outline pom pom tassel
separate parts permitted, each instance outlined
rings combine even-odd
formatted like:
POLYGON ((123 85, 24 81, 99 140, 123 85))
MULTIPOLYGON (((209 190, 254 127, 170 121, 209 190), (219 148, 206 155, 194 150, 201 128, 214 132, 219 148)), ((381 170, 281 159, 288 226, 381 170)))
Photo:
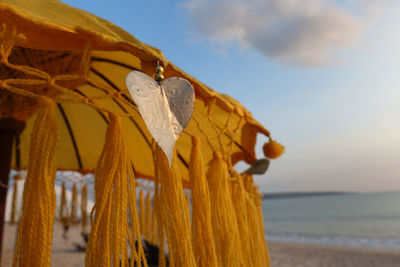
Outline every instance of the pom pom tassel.
POLYGON ((265 143, 263 147, 263 149, 264 155, 268 158, 272 159, 276 159, 278 158, 284 153, 285 147, 277 142, 271 138, 270 138, 268 143, 265 143))

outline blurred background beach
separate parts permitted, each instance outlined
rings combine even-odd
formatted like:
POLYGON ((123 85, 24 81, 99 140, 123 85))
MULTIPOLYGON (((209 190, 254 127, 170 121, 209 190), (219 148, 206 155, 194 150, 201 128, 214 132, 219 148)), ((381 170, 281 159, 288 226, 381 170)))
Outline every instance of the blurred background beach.
MULTIPOLYGON (((291 193, 269 193, 264 195, 262 206, 266 236, 268 242, 271 260, 271 266, 283 267, 296 266, 365 266, 400 266, 400 211, 398 207, 400 200, 400 192, 357 193, 353 192, 293 192, 291 193)), ((54 228, 52 266, 84 266, 85 253, 77 249, 77 244, 84 247, 85 243, 81 235, 81 227, 79 223, 69 228, 65 239, 63 226, 60 222, 56 222, 54 228)), ((11 266, 16 234, 16 225, 6 224, 3 246, 3 253, 2 266, 11 266)), ((9 191, 6 212, 6 220, 10 218, 11 189, 9 191)), ((92 207, 93 191, 89 191, 89 207, 92 207)), ((67 202, 71 201, 71 188, 67 188, 67 202)), ((61 186, 57 185, 57 195, 60 200, 61 186)), ((144 184, 139 186, 151 187, 151 183, 140 181, 144 184)), ((59 175, 66 175, 59 171, 59 175)), ((88 182, 93 178, 86 178, 88 182)), ((22 190, 22 182, 19 186, 22 190)))
MULTIPOLYGON (((262 204, 266 236, 270 251, 272 267, 327 266, 393 267, 400 266, 400 84, 400 15, 400 2, 391 0, 340 1, 336 0, 311 1, 239 0, 116 1, 90 1, 64 0, 67 4, 86 10, 117 24, 142 41, 161 49, 167 58, 186 71, 219 92, 228 94, 238 100, 286 146, 286 152, 280 160, 272 161, 267 174, 255 177, 255 181, 266 194, 262 204), (293 192, 313 192, 304 196, 293 192)), ((57 223, 54 229, 52 266, 84 266, 84 253, 75 251, 74 242, 83 244, 79 226, 70 227, 67 240, 62 238, 63 228, 57 223)), ((15 237, 15 226, 6 225, 3 246, 2 266, 11 266, 15 237)), ((261 146, 267 140, 258 140, 257 155, 262 158, 261 146)), ((243 169, 249 166, 238 166, 243 169)))

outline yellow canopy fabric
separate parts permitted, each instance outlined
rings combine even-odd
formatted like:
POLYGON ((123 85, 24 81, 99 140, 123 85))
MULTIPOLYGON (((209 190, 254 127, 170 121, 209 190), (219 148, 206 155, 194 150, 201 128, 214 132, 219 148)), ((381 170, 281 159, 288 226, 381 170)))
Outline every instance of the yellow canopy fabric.
POLYGON ((190 156, 192 136, 198 136, 202 142, 202 152, 205 163, 211 162, 214 150, 231 159, 233 165, 242 159, 251 164, 255 159, 254 149, 258 132, 269 137, 269 132, 238 102, 228 96, 219 94, 176 67, 164 57, 161 51, 141 42, 131 35, 115 25, 89 13, 55 0, 43 0, 34 2, 25 0, 12 1, 2 0, 0 4, 0 27, 3 37, 7 31, 13 31, 13 48, 8 58, 9 63, 38 69, 46 74, 27 73, 2 64, 0 68, 1 88, 1 98, 11 100, 2 102, 0 110, 1 117, 12 117, 26 121, 26 129, 19 136, 13 150, 12 168, 23 169, 28 165, 30 136, 38 104, 30 98, 16 94, 20 88, 34 93, 51 97, 57 104, 57 114, 60 125, 60 140, 57 158, 58 169, 76 170, 84 173, 94 171, 104 143, 105 130, 109 122, 104 111, 112 111, 123 116, 122 124, 130 158, 137 176, 147 178, 154 178, 154 171, 151 146, 152 140, 126 88, 125 77, 131 70, 139 70, 154 77, 156 64, 159 59, 165 63, 165 78, 176 76, 185 78, 194 86, 196 98, 194 114, 188 126, 177 142, 175 155, 179 160, 179 171, 183 179, 188 181, 188 163, 190 156), (31 80, 29 84, 20 81, 25 79, 31 80))

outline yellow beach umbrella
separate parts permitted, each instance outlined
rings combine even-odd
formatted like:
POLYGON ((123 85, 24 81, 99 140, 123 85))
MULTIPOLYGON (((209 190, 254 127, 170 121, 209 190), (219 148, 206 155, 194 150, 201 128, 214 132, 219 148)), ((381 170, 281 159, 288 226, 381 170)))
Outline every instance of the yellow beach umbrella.
MULTIPOLYGON (((151 160, 151 138, 126 89, 125 76, 132 70, 140 70, 153 77, 157 60, 166 61, 165 78, 176 76, 186 78, 194 86, 196 97, 194 120, 190 122, 185 133, 178 141, 177 152, 179 159, 179 166, 184 178, 187 179, 187 164, 190 153, 190 135, 213 137, 218 135, 223 130, 222 140, 224 146, 234 139, 232 153, 235 162, 243 159, 251 164, 255 159, 254 148, 257 132, 269 135, 268 131, 252 118, 251 114, 238 102, 225 95, 220 95, 173 65, 167 61, 159 50, 142 43, 129 34, 111 23, 90 14, 57 1, 40 1, 35 6, 29 1, 4 1, 8 4, 1 3, 1 21, 5 31, 17 30, 14 47, 9 58, 10 63, 31 66, 56 77, 55 83, 74 90, 67 92, 49 87, 49 83, 31 86, 40 94, 72 100, 57 103, 57 115, 61 124, 60 148, 57 157, 57 165, 60 169, 77 170, 83 172, 89 172, 94 170, 103 145, 107 120, 102 109, 109 110, 119 114, 132 114, 123 118, 124 129, 129 147, 136 148, 129 151, 135 169, 140 176, 152 177, 154 172, 151 160)), ((38 108, 36 104, 21 100, 14 101, 11 107, 2 106, 2 116, 20 117, 24 121, 32 116, 38 108)), ((14 150, 13 167, 27 168, 29 140, 34 118, 27 122, 26 129, 20 137, 20 163, 17 167, 17 155, 14 150)), ((17 79, 25 79, 27 74, 12 70, 17 79)), ((7 85, 14 87, 23 86, 17 81, 7 81, 7 85)), ((217 138, 210 138, 214 149, 219 149, 217 138)), ((207 162, 212 158, 212 152, 205 153, 207 162)), ((12 75, 2 70, 3 79, 12 75)), ((48 77, 39 76, 30 78, 44 80, 48 77)), ((205 147, 204 152, 213 150, 205 147)))
MULTIPOLYGON (((0 125, 7 136, 2 142, 14 138, 11 166, 17 169, 28 169, 24 200, 24 215, 31 209, 37 210, 32 220, 28 215, 22 216, 15 260, 16 265, 48 266, 49 262, 51 242, 51 232, 54 215, 54 169, 75 170, 83 173, 96 172, 96 218, 92 226, 91 240, 100 240, 101 245, 89 241, 89 250, 86 260, 87 265, 96 266, 125 259, 124 245, 111 253, 111 258, 97 257, 108 248, 103 243, 112 229, 113 233, 119 235, 115 242, 128 238, 131 244, 138 237, 136 207, 130 200, 134 195, 134 176, 155 180, 161 185, 160 194, 155 201, 166 209, 182 204, 179 187, 194 187, 189 170, 194 149, 202 158, 201 169, 219 158, 232 175, 232 166, 242 159, 251 165, 256 159, 254 149, 258 132, 269 137, 269 132, 238 102, 228 96, 217 93, 181 70, 168 61, 159 50, 143 43, 113 24, 89 13, 69 6, 55 0, 43 0, 35 2, 19 0, 15 1, 0 1, 0 125), (165 160, 154 143, 125 85, 125 77, 131 70, 138 70, 154 77, 158 61, 165 63, 165 78, 176 76, 187 79, 194 87, 196 96, 193 116, 184 132, 177 141, 172 169, 164 168, 165 160), (119 228, 105 228, 110 217, 114 217, 119 228), (134 224, 132 232, 127 231, 126 216, 130 216, 134 224), (33 237, 38 237, 39 248, 32 248, 33 237), (174 181, 171 187, 166 186, 165 176, 174 181), (120 201, 125 209, 115 209, 120 201), (39 225, 41 229, 31 230, 39 225), (37 203, 31 203, 37 197, 37 203)), ((176 261, 182 263, 190 257, 193 246, 188 238, 184 254, 180 259, 177 251, 176 261)), ((158 219, 168 220, 179 219, 186 230, 187 219, 160 213, 158 219)), ((177 239, 171 225, 165 224, 164 228, 169 240, 177 239)), ((138 259, 142 258, 140 247, 131 246, 131 257, 138 259)), ((171 241, 169 250, 172 255, 175 243, 171 241)), ((247 193, 254 188, 248 185, 247 193)))

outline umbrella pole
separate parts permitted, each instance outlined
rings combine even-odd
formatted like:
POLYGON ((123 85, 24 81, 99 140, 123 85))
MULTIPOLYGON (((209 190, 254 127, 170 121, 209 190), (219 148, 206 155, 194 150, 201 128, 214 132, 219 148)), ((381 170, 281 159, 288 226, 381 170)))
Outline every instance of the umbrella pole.
POLYGON ((0 183, 0 266, 1 264, 1 260, 3 237, 5 211, 6 199, 10 168, 11 163, 12 149, 13 140, 16 135, 24 129, 25 123, 11 118, 4 118, 0 120, 0 183))

